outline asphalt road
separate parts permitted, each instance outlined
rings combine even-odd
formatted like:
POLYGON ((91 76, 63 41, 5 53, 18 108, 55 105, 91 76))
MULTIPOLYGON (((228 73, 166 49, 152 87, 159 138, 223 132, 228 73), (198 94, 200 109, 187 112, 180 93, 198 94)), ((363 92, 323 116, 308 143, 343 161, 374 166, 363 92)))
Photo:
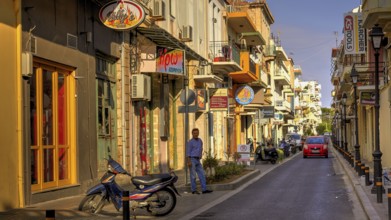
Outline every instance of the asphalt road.
POLYGON ((332 219, 347 220, 358 219, 356 220, 366 219, 365 215, 350 185, 346 183, 347 178, 331 152, 328 158, 310 158, 304 159, 299 155, 270 172, 240 192, 221 203, 196 216, 192 219, 266 219, 278 220, 281 219, 288 220, 307 219, 311 220, 332 219))

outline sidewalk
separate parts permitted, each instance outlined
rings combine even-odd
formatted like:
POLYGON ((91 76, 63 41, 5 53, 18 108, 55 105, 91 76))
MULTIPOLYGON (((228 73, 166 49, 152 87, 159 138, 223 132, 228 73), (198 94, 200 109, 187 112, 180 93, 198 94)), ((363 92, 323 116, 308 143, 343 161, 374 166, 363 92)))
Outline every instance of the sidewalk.
MULTIPOLYGON (((365 186, 365 179, 364 182, 361 176, 360 178, 351 165, 350 165, 336 149, 332 147, 333 153, 349 178, 349 180, 353 187, 356 194, 359 199, 362 206, 367 215, 368 219, 375 220, 385 220, 389 219, 388 214, 388 207, 387 188, 391 187, 390 185, 384 186, 386 194, 383 194, 383 203, 377 203, 377 195, 371 193, 371 191, 373 184, 369 186, 365 186)), ((366 161, 366 166, 370 166, 370 180, 373 181, 373 164, 368 164, 366 161)))
MULTIPOLYGON (((300 152, 286 159, 281 163, 273 165, 269 163, 265 163, 259 162, 255 165, 249 167, 255 170, 250 173, 230 184, 210 185, 207 187, 215 191, 212 194, 196 195, 191 194, 188 186, 185 186, 184 173, 178 173, 180 179, 176 185, 181 196, 177 198, 177 204, 173 212, 165 217, 154 217, 149 215, 146 211, 140 210, 136 210, 136 218, 140 219, 190 219, 206 210, 230 197, 268 173, 280 165, 288 161, 297 156, 301 156, 300 152)), ((45 210, 55 209, 56 213, 56 220, 70 219, 74 220, 113 219, 122 219, 122 212, 117 212, 112 205, 106 205, 101 215, 93 215, 77 211, 78 204, 82 199, 84 195, 69 197, 37 204, 23 209, 16 209, 6 212, 0 212, 0 220, 45 220, 45 210)), ((331 148, 335 157, 337 162, 342 166, 347 176, 369 219, 376 219, 384 220, 388 219, 388 206, 386 194, 383 194, 383 203, 379 204, 376 201, 376 196, 370 192, 372 186, 366 186, 357 175, 354 170, 334 148, 331 148)))
MULTIPOLYGON (((188 192, 190 191, 189 186, 185 185, 185 172, 176 172, 179 177, 176 187, 181 195, 177 197, 177 203, 175 208, 172 213, 165 217, 156 217, 150 216, 145 210, 137 210, 136 213, 137 218, 148 219, 189 219, 212 206, 226 199, 239 191, 234 189, 243 188, 260 178, 267 173, 280 165, 275 163, 275 165, 258 162, 256 165, 251 165, 250 168, 254 170, 243 177, 229 184, 208 185, 208 188, 214 190, 214 192, 210 194, 200 195, 194 195, 188 192)), ((122 212, 117 212, 112 204, 105 206, 101 215, 88 214, 77 210, 77 208, 84 195, 79 195, 77 196, 67 197, 62 199, 54 200, 37 204, 21 209, 16 209, 5 212, 0 212, 0 220, 44 220, 46 210, 55 210, 56 220, 70 219, 74 220, 113 219, 123 219, 122 212)), ((283 163, 292 158, 291 157, 283 161, 283 163)))

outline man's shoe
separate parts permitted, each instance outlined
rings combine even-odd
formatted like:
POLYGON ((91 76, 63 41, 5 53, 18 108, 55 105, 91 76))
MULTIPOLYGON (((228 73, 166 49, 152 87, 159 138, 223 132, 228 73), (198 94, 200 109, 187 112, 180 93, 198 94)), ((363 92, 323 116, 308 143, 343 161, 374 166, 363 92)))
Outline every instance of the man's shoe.
POLYGON ((201 193, 197 191, 193 191, 192 194, 199 194, 201 193))
POLYGON ((212 193, 214 191, 210 190, 204 190, 206 191, 202 191, 202 194, 212 193))

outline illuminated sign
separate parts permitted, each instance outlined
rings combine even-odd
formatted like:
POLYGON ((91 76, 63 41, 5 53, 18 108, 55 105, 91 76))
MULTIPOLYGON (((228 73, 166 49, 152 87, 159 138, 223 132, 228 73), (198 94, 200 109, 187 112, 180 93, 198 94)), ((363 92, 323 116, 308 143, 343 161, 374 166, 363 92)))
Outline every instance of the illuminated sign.
POLYGON ((157 53, 156 72, 172 74, 177 75, 183 75, 184 71, 184 66, 183 68, 184 60, 183 52, 182 50, 174 49, 170 49, 162 47, 157 47, 157 53))
POLYGON ((99 17, 102 23, 106 26, 112 29, 119 30, 126 30, 130 29, 135 28, 141 24, 144 20, 146 15, 143 8, 138 4, 134 2, 130 1, 113 1, 108 3, 101 8, 99 13, 99 17))

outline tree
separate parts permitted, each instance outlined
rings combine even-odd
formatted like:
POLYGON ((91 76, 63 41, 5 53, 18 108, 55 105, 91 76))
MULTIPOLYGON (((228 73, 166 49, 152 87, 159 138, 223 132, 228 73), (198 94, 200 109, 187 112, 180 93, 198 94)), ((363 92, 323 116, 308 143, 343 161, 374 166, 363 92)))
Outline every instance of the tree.
POLYGON ((328 108, 321 108, 322 114, 322 124, 326 125, 325 126, 325 129, 320 133, 318 131, 318 134, 322 134, 325 132, 330 132, 331 130, 331 118, 333 118, 334 112, 332 109, 328 108))
POLYGON ((318 135, 321 135, 325 133, 326 131, 326 129, 327 123, 323 123, 319 124, 316 128, 316 132, 317 130, 318 135))

